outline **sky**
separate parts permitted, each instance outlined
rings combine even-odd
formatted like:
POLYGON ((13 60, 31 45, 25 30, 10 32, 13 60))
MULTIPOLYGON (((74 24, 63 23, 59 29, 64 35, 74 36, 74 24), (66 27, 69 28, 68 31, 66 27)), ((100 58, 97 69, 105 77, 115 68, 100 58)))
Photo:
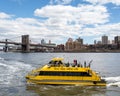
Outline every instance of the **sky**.
POLYGON ((9 39, 14 41, 18 41, 18 38, 22 37, 20 36, 22 35, 26 35, 26 34, 30 35, 30 38, 31 42, 35 43, 39 43, 43 38, 47 43, 50 39, 52 43, 61 44, 65 44, 65 43, 68 39, 69 38, 73 38, 73 40, 75 40, 80 37, 84 40, 84 44, 93 44, 95 39, 97 41, 101 40, 101 36, 106 35, 108 36, 109 40, 114 40, 115 35, 116 36, 120 36, 120 0, 0 0, 0 40, 9 39))

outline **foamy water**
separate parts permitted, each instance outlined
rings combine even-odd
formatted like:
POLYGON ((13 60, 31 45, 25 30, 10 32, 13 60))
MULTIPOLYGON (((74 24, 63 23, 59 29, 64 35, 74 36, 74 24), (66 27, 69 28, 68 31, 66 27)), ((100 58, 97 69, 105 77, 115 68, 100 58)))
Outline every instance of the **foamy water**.
POLYGON ((120 87, 120 76, 115 76, 117 77, 108 77, 104 78, 107 82, 107 87, 113 86, 118 87, 120 87))
POLYGON ((1 60, 0 65, 0 71, 1 69, 0 74, 0 85, 11 86, 19 86, 23 84, 23 79, 24 81, 23 77, 24 78, 26 73, 34 68, 34 66, 33 68, 30 64, 26 64, 23 62, 16 61, 6 60, 4 58, 0 58, 0 62, 1 60))

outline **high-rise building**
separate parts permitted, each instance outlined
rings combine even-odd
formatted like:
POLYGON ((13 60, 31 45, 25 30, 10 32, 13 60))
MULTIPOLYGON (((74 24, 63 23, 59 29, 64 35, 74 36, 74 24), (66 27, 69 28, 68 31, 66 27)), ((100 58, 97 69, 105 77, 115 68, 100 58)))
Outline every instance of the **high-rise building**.
POLYGON ((114 43, 116 44, 120 43, 120 36, 116 36, 114 39, 114 43))
POLYGON ((70 37, 66 43, 66 48, 64 48, 68 51, 72 50, 73 48, 73 39, 71 38, 70 37))
POLYGON ((83 45, 83 39, 81 39, 80 37, 74 41, 73 40, 72 38, 69 38, 65 45, 65 50, 68 51, 76 51, 80 50, 82 45, 83 45))
POLYGON ((97 44, 101 45, 103 43, 101 41, 97 41, 97 44))
POLYGON ((57 50, 60 51, 64 51, 65 46, 62 44, 58 45, 57 46, 57 50))
POLYGON ((73 43, 73 49, 75 50, 79 50, 80 49, 82 44, 80 44, 82 43, 77 41, 79 40, 75 40, 73 43))
POLYGON ((80 37, 77 39, 76 40, 83 45, 83 39, 81 39, 80 37))
POLYGON ((41 44, 45 44, 46 43, 44 39, 42 39, 41 42, 41 44))
POLYGON ((51 40, 49 40, 49 44, 51 44, 51 40))
POLYGON ((96 39, 95 41, 94 39, 94 45, 98 44, 97 43, 96 39))
POLYGON ((108 36, 104 36, 106 35, 102 36, 102 44, 108 44, 108 36))

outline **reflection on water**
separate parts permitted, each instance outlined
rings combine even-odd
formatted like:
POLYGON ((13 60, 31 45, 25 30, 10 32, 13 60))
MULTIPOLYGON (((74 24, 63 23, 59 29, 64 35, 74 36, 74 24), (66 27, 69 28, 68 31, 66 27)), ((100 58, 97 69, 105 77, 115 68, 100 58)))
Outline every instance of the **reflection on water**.
POLYGON ((26 90, 31 91, 35 93, 37 93, 38 96, 87 96, 85 95, 90 96, 105 96, 106 91, 106 87, 89 86, 73 86, 61 85, 57 86, 47 85, 39 85, 31 84, 33 85, 28 85, 26 86, 26 90))

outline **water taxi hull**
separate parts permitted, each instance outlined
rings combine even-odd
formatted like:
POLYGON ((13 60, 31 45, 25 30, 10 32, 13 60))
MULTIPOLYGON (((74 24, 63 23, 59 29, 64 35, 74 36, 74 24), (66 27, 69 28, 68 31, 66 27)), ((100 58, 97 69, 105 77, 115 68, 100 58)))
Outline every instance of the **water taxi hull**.
POLYGON ((84 86, 82 85, 89 86, 106 86, 106 82, 104 80, 102 81, 90 81, 76 80, 32 80, 28 79, 27 82, 30 83, 40 84, 47 85, 77 85, 84 86))

